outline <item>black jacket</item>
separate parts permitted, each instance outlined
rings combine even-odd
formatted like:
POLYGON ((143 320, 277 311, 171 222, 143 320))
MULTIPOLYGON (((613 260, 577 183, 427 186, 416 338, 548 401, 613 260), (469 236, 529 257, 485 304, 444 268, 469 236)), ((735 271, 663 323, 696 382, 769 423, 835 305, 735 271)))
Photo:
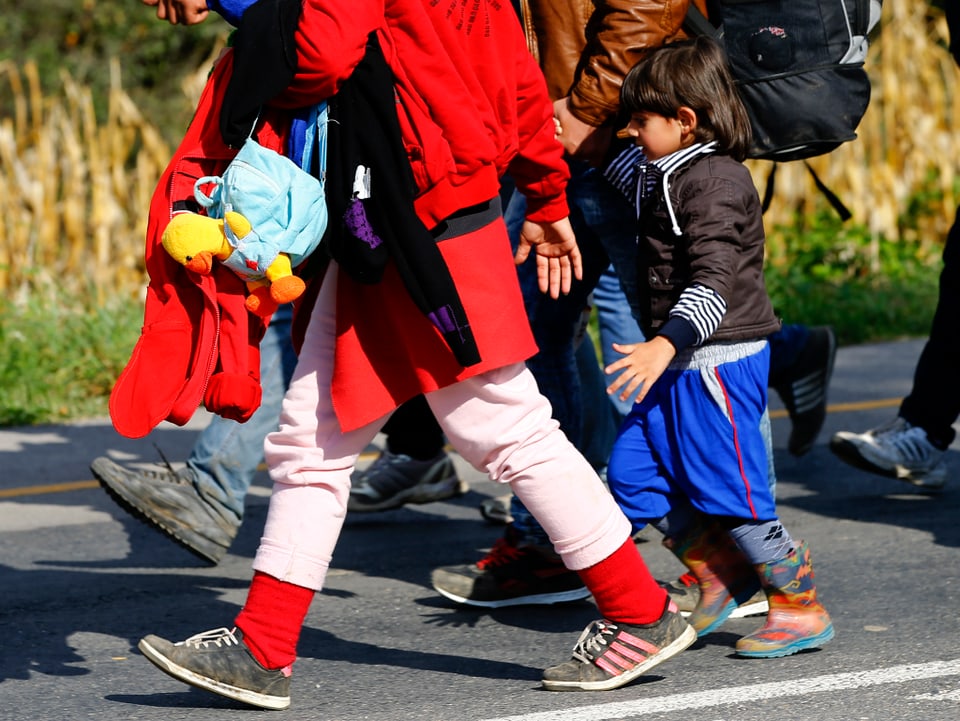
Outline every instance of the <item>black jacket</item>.
POLYGON ((645 334, 650 338, 664 324, 684 289, 695 283, 714 289, 727 303, 726 314, 710 340, 742 340, 765 337, 781 327, 766 291, 763 275, 764 233, 760 200, 749 171, 743 164, 726 155, 710 154, 696 157, 689 164, 674 171, 668 176, 669 200, 682 235, 675 235, 672 219, 660 183, 651 199, 643 205, 639 227, 638 278, 641 315, 645 334))

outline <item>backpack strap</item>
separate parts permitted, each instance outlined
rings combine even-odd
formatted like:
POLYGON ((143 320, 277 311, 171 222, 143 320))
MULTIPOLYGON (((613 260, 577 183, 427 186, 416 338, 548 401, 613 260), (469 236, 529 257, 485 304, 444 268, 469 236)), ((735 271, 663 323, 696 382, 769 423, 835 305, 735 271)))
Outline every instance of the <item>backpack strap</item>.
POLYGON ((721 41, 723 34, 723 29, 715 26, 699 9, 693 2, 690 2, 682 25, 684 30, 691 36, 707 36, 713 38, 714 40, 721 41))
MULTIPOLYGON (((846 221, 852 217, 852 213, 834 192, 827 187, 820 179, 808 161, 803 161, 817 188, 824 196, 840 217, 841 221, 846 221)), ((774 193, 776 171, 779 163, 773 162, 770 171, 767 176, 761 205, 762 213, 766 213, 771 204, 774 193)))

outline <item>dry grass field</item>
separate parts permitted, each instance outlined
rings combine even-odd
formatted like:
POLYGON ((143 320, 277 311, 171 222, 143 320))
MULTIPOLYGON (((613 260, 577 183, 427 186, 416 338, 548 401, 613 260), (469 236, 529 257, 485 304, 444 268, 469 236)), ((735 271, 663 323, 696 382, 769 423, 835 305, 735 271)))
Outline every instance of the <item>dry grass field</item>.
MULTIPOLYGON (((143 288, 142 244, 147 210, 154 185, 172 150, 124 92, 119 60, 108 68, 112 81, 106 120, 97 122, 89 89, 77 85, 64 70, 60 95, 43 97, 32 65, 0 64, 0 83, 8 83, 16 100, 14 116, 0 119, 0 294, 14 302, 51 291, 77 291, 97 304, 117 295, 135 297, 143 288)), ((874 81, 873 101, 859 130, 858 140, 810 163, 827 185, 840 195, 854 214, 854 222, 865 225, 874 237, 918 245, 918 253, 932 253, 949 225, 956 207, 956 169, 959 156, 957 70, 947 50, 945 21, 925 4, 904 0, 885 0, 881 30, 874 39, 867 67, 874 81), (927 206, 909 225, 904 225, 905 210, 921 196, 927 206)), ((792 163, 778 168, 776 200, 768 214, 771 264, 787 262, 777 229, 810 215, 823 203, 802 163, 792 163)), ((751 168, 761 188, 770 164, 756 162, 751 168)), ((184 84, 194 94, 205 75, 205 66, 184 84)), ((858 253, 877 252, 869 244, 849 250, 858 253)))

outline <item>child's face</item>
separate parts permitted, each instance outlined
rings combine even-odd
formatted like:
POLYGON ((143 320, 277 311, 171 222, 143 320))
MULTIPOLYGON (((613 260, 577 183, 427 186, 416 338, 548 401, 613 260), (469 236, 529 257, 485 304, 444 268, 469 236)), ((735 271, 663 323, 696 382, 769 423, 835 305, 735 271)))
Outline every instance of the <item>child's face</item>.
POLYGON ((659 114, 644 111, 632 114, 627 129, 628 134, 635 139, 636 145, 643 147, 644 155, 651 161, 664 157, 680 149, 684 145, 685 131, 678 118, 669 118, 659 114))

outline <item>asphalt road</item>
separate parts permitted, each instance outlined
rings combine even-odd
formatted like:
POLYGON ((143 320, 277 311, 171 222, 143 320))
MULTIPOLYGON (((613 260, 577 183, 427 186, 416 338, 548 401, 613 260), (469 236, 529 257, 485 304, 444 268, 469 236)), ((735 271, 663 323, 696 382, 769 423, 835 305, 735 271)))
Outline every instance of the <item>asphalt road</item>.
MULTIPOLYGON (((476 509, 482 499, 502 491, 457 460, 472 492, 454 501, 348 518, 325 590, 314 600, 301 641, 292 686, 293 703, 277 718, 348 721, 594 721, 648 719, 663 721, 789 721, 795 719, 874 721, 960 720, 960 476, 956 445, 947 458, 955 474, 941 494, 928 496, 896 481, 874 477, 841 464, 825 447, 831 433, 841 429, 865 430, 890 418, 909 385, 921 342, 840 348, 831 390, 831 411, 817 447, 806 458, 794 459, 784 450, 790 426, 781 413, 773 414, 781 516, 793 535, 811 542, 819 589, 837 628, 836 640, 821 650, 777 660, 743 660, 732 656, 734 640, 761 624, 757 618, 732 621, 627 688, 605 693, 550 693, 539 689, 541 668, 566 659, 582 628, 597 615, 591 602, 484 612, 454 608, 431 590, 428 575, 433 567, 476 560, 501 532, 481 519, 476 509)), ((230 625, 245 596, 269 492, 263 472, 249 500, 246 523, 226 560, 211 568, 119 510, 91 478, 89 460, 104 453, 124 462, 156 462, 159 447, 171 461, 184 459, 204 419, 201 415, 187 428, 165 426, 138 442, 120 438, 105 419, 75 425, 0 429, 0 720, 140 719, 205 721, 266 714, 182 685, 159 672, 136 651, 137 640, 149 632, 177 640, 209 628, 230 625)), ((651 532, 639 546, 657 577, 672 578, 682 570, 651 532)))

